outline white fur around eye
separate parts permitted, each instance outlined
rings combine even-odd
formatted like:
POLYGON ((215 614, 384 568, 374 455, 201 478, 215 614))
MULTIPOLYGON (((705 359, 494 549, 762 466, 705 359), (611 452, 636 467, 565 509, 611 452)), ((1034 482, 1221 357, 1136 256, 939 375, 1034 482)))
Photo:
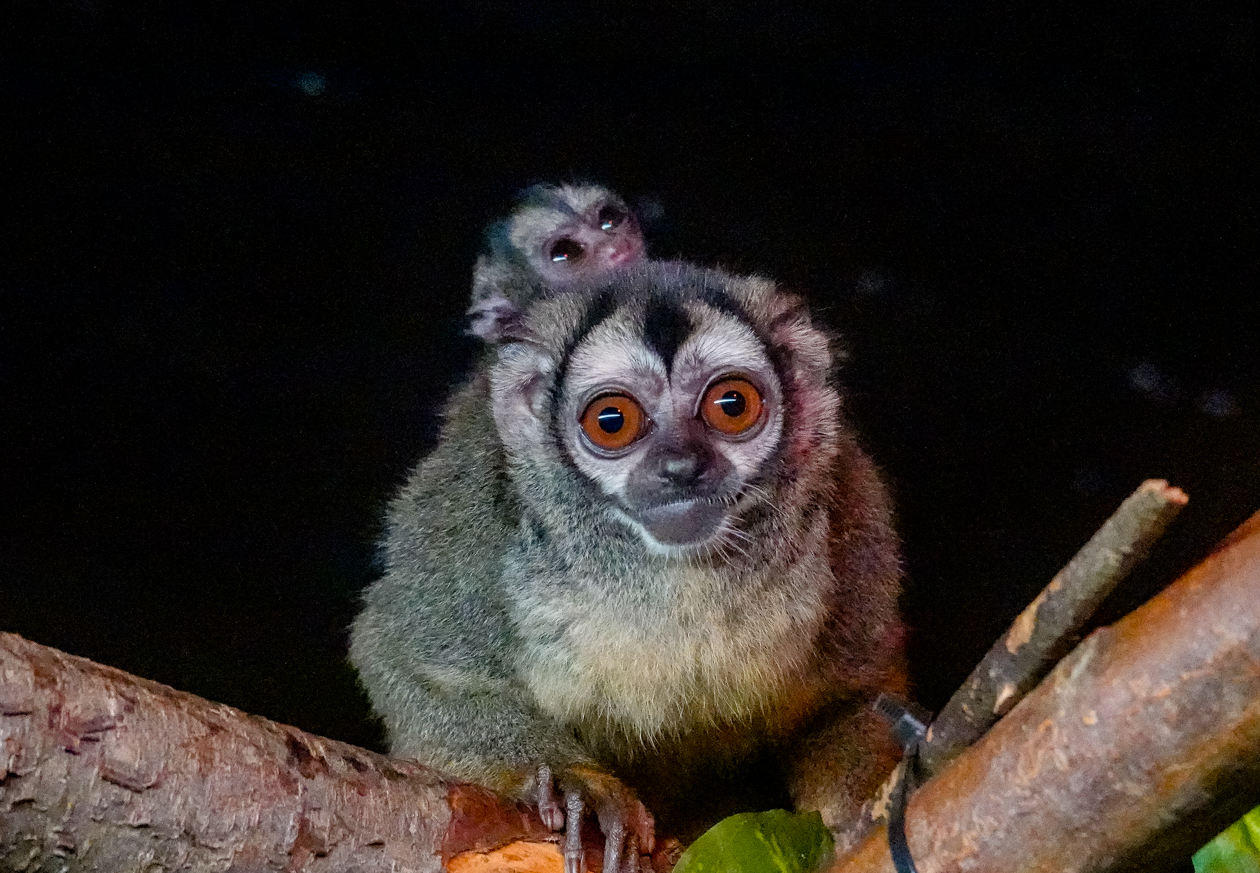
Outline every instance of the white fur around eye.
POLYGON ((772 374, 773 369, 761 343, 747 327, 733 319, 725 318, 695 333, 683 346, 676 357, 675 366, 676 379, 689 373, 725 370, 772 374))
POLYGON ((714 432, 712 445, 732 463, 743 479, 750 479, 774 452, 782 435, 782 392, 776 373, 760 340, 745 324, 731 317, 704 310, 709 320, 679 349, 670 384, 692 403, 691 414, 696 410, 705 390, 716 380, 728 376, 742 376, 754 383, 762 395, 764 421, 750 438, 739 436, 724 438, 714 432))
POLYGON ((580 470, 611 497, 624 492, 627 478, 646 441, 631 446, 615 457, 608 457, 588 446, 578 421, 587 404, 604 392, 628 393, 638 401, 649 421, 655 422, 668 414, 661 405, 668 388, 668 380, 663 362, 624 324, 611 320, 597 327, 572 354, 567 369, 560 414, 563 422, 563 438, 567 452, 580 470))

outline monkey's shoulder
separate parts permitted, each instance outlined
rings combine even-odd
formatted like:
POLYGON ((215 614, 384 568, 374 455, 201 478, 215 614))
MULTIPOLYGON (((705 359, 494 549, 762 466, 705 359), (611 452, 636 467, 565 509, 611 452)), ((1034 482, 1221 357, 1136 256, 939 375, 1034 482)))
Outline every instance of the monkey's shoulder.
POLYGON ((519 512, 489 406, 489 385, 481 369, 450 398, 445 411, 445 419, 437 446, 412 469, 404 485, 388 505, 383 552, 387 570, 398 569, 449 577, 454 581, 470 567, 478 566, 483 574, 496 574, 518 521, 519 512))

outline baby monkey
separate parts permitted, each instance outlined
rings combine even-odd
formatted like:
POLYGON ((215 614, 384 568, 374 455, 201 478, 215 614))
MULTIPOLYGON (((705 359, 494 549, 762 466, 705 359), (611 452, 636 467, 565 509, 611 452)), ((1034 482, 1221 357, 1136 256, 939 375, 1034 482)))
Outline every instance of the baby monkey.
POLYGON ((640 226, 633 212, 616 193, 597 185, 538 185, 526 189, 520 196, 511 215, 488 226, 485 250, 475 264, 471 308, 471 332, 490 343, 498 342, 510 332, 530 303, 548 293, 562 293, 643 261, 646 250, 640 226))
POLYGON ((869 704, 879 690, 903 691, 898 550, 884 489, 841 414, 832 339, 813 323, 802 301, 769 282, 680 264, 644 262, 595 282, 528 298, 479 376, 452 401, 438 446, 418 467, 389 508, 382 578, 370 587, 352 631, 351 659, 388 730, 392 751, 535 804, 551 828, 565 828, 565 870, 575 873, 582 864, 580 826, 583 804, 593 809, 606 838, 605 871, 634 871, 655 840, 653 812, 670 831, 692 837, 727 813, 790 801, 799 809, 816 809, 840 836, 898 758, 869 704))

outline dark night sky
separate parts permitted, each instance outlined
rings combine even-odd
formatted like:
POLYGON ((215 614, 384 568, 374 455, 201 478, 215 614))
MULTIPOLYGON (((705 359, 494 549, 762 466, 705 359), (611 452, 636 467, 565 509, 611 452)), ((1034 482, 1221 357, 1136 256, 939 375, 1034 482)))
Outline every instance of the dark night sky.
POLYGON ((373 576, 372 550, 384 502, 432 439, 440 403, 474 351, 460 331, 480 229, 529 181, 596 178, 662 213, 648 230, 656 253, 773 275, 805 293, 848 340, 852 417, 894 487, 908 559, 907 598, 921 699, 937 708, 1005 625, 1143 477, 1164 477, 1190 491, 1192 503, 1153 557, 1104 610, 1111 619, 1147 598, 1260 505, 1260 324, 1256 158, 1260 151, 1255 18, 1180 1, 1037 12, 986 2, 836 4, 827 18, 806 3, 592 4, 561 18, 546 4, 121 3, 18 0, 2 25, 6 224, 0 274, 0 628, 316 732, 366 744, 376 738, 343 651, 358 592, 373 576))

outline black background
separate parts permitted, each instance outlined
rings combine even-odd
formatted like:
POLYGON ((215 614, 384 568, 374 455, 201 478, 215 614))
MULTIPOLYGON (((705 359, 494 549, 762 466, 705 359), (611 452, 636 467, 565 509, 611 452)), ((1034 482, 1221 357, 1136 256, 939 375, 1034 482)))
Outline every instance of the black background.
POLYGON ((653 253, 772 275, 803 292, 847 339, 851 415, 894 489, 907 553, 907 601, 920 699, 936 709, 1015 614, 1144 477, 1164 477, 1190 491, 1191 504, 1146 565, 1104 607, 1110 621, 1163 586, 1260 505, 1260 351, 1258 347, 1256 19, 1182 1, 1031 11, 995 2, 835 4, 774 3, 549 5, 530 3, 81 3, 10 3, 4 28, 5 212, 0 321, 0 628, 319 733, 368 745, 380 741, 343 654, 358 592, 370 581, 383 504, 433 438, 442 400, 472 358, 461 320, 481 227, 529 182, 595 178, 647 205, 653 253))

